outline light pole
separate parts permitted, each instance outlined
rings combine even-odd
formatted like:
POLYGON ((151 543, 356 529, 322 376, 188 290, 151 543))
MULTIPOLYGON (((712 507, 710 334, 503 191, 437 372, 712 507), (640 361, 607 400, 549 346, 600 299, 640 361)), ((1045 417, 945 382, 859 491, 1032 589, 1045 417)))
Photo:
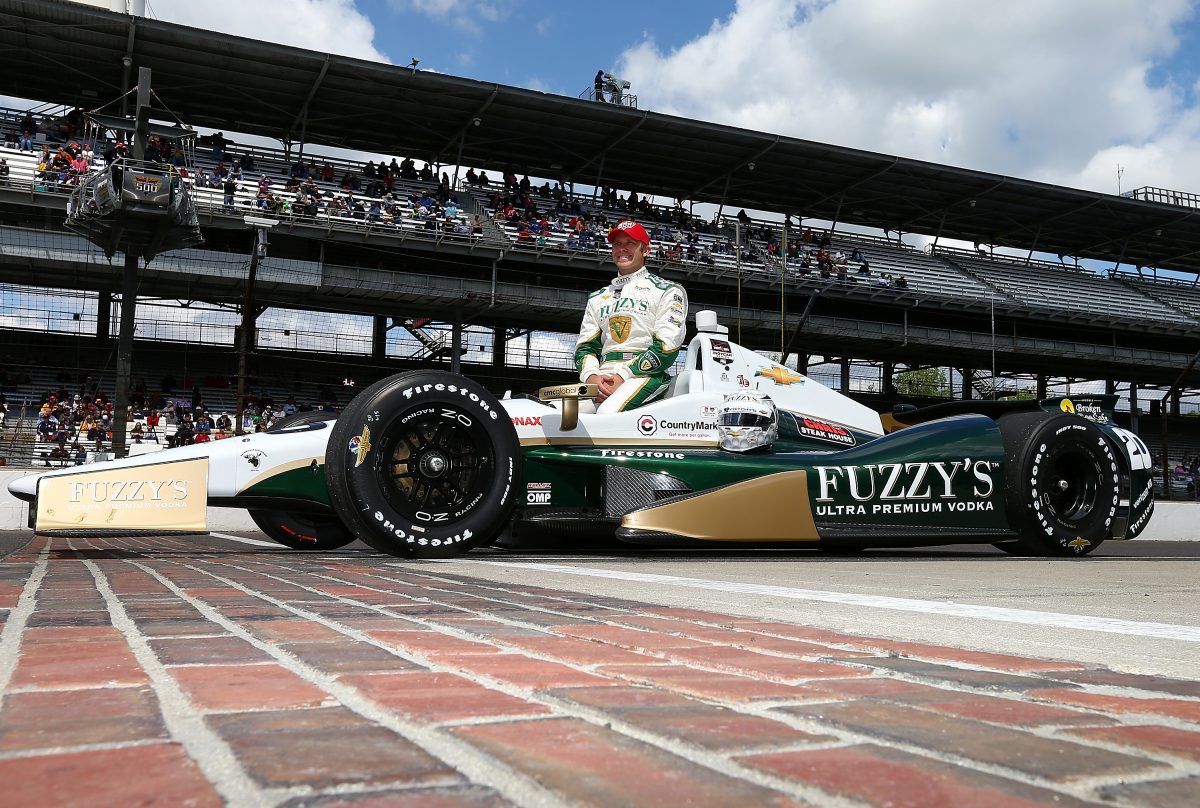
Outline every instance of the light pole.
POLYGON ((278 224, 278 220, 248 215, 244 217, 245 223, 254 229, 255 236, 241 310, 241 321, 239 332, 236 417, 235 434, 239 435, 244 434, 243 425, 243 413, 245 408, 246 380, 248 358, 256 343, 255 326, 258 314, 254 300, 254 291, 259 260, 265 256, 268 244, 267 231, 278 224))

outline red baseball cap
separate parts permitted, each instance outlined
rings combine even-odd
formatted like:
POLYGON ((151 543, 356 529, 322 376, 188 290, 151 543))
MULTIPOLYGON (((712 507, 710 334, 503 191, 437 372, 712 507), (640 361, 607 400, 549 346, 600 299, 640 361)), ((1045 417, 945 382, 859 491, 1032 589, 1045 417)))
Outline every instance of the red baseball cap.
POLYGON ((610 243, 613 241, 616 234, 623 233, 632 239, 642 243, 648 247, 651 240, 649 234, 641 224, 631 220, 626 220, 619 223, 608 232, 607 238, 610 243))

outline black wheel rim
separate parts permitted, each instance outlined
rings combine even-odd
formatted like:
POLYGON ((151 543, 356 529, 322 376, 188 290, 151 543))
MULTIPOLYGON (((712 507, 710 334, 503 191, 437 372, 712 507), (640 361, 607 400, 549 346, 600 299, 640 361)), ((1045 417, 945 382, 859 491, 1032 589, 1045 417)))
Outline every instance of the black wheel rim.
POLYGON ((415 523, 446 522, 460 518, 480 502, 487 490, 494 458, 491 442, 481 424, 471 415, 455 408, 440 406, 406 420, 404 413, 392 421, 381 441, 383 462, 379 470, 382 486, 393 509, 415 523))
POLYGON ((1046 492, 1052 513, 1063 523, 1077 523, 1093 512, 1097 504, 1099 493, 1099 475, 1091 458, 1078 452, 1067 452, 1053 458, 1047 479, 1046 492))

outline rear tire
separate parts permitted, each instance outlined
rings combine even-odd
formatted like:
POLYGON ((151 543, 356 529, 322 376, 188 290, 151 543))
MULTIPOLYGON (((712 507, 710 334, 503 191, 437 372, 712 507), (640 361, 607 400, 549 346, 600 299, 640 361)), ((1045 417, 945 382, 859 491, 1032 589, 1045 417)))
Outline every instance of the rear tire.
POLYGON ((387 378, 359 393, 334 424, 326 456, 327 482, 336 513, 359 538, 384 553, 417 558, 451 557, 491 541, 504 529, 515 505, 520 478, 520 444, 508 414, 501 404, 477 383, 463 377, 439 371, 417 371, 387 378))
POLYGON ((1037 412, 1005 415, 999 422, 1005 448, 1005 492, 1010 524, 1021 535, 1017 540, 995 544, 999 549, 1013 554, 1052 556, 1084 555, 1093 551, 1111 534, 1120 498, 1120 467, 1112 448, 1097 426, 1080 417, 1037 412))

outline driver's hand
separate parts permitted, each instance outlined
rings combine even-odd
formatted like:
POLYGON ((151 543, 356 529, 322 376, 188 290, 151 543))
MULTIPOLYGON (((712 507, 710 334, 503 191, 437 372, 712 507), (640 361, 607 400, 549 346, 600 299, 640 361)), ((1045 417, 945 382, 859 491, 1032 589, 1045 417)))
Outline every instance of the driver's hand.
POLYGON ((612 394, 621 381, 620 377, 613 375, 606 375, 594 374, 587 379, 587 384, 595 384, 597 387, 597 394, 593 400, 595 404, 599 405, 612 394))

